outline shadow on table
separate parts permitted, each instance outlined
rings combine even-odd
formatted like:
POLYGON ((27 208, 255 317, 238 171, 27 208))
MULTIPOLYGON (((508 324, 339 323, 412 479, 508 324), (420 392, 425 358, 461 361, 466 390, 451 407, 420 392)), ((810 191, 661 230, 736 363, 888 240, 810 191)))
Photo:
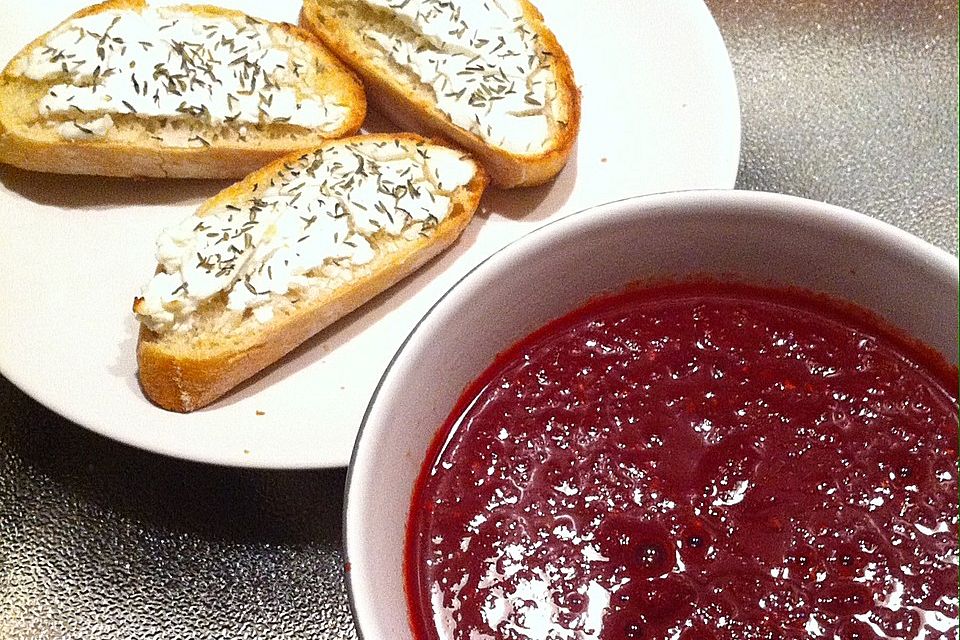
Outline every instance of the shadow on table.
POLYGON ((183 461, 135 449, 80 428, 34 402, 4 378, 0 377, 0 464, 0 490, 5 480, 23 486, 26 474, 34 485, 56 482, 61 493, 86 506, 93 505, 120 518, 141 524, 144 529, 197 537, 217 542, 340 547, 345 470, 279 471, 228 468, 183 461))

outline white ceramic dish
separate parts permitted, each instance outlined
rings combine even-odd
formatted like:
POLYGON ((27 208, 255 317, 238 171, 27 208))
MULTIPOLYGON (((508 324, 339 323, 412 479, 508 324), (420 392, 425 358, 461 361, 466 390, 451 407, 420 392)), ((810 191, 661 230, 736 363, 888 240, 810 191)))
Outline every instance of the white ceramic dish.
MULTIPOLYGON (((392 353, 434 300, 490 252, 560 214, 629 195, 693 188, 729 188, 734 185, 739 155, 739 105, 730 62, 714 21, 700 0, 598 1, 542 0, 537 3, 571 57, 583 96, 582 130, 574 157, 556 181, 543 188, 487 196, 481 213, 455 247, 413 277, 327 331, 260 376, 207 409, 186 416, 163 412, 144 399, 137 384, 134 351, 138 327, 129 309, 133 298, 155 269, 154 242, 160 230, 184 218, 226 183, 194 181, 131 181, 48 176, 0 168, 0 282, 5 304, 0 307, 0 372, 39 401, 77 423, 128 444, 179 457, 221 464, 283 468, 345 466, 367 402, 392 353)), ((0 21, 0 59, 4 60, 89 0, 52 0, 40 3, 24 3, 0 21)), ((219 3, 274 20, 296 21, 301 0, 223 0, 219 3)))
POLYGON ((402 640, 411 638, 403 582, 403 550, 411 491, 430 441, 465 387, 493 361, 496 354, 537 328, 575 308, 596 294, 620 290, 632 282, 648 278, 702 274, 734 274, 749 281, 793 285, 833 295, 866 307, 941 352, 950 362, 957 362, 958 264, 954 257, 894 227, 842 208, 787 196, 750 192, 727 191, 668 194, 625 200, 566 217, 532 233, 493 255, 451 289, 424 317, 396 355, 378 387, 362 426, 348 476, 345 535, 351 601, 362 638, 402 640))

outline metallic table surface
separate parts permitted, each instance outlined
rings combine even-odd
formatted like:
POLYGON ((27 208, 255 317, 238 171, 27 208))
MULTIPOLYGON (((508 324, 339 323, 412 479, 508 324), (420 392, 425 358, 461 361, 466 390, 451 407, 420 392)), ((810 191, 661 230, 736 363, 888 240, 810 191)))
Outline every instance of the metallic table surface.
MULTIPOLYGON (((341 519, 345 471, 272 472, 216 468, 168 459, 113 443, 69 423, 41 407, 0 377, 0 638, 355 638, 342 580, 341 519)), ((708 0, 729 48, 742 98, 743 143, 738 188, 785 192, 850 207, 899 226, 951 252, 957 254, 957 4, 941 0, 906 2, 899 0, 782 0, 708 0)))

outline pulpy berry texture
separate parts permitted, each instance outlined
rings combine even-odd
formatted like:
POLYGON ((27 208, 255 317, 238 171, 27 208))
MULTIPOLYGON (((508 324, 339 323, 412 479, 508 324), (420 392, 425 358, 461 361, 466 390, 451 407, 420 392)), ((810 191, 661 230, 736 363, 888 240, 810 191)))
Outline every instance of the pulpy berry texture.
POLYGON ((957 632, 957 375, 929 352, 894 335, 866 315, 805 294, 712 283, 663 286, 599 301, 544 328, 503 355, 471 388, 441 434, 416 493, 408 544, 408 579, 414 623, 421 638, 701 639, 788 638, 954 638, 957 632))

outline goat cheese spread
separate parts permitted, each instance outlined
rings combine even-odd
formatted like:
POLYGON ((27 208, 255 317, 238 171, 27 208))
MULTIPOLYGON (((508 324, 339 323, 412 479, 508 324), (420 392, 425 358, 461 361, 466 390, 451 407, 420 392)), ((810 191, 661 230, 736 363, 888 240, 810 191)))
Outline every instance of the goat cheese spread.
POLYGON ((191 328, 196 310, 205 302, 225 292, 227 309, 240 312, 249 310, 259 322, 270 322, 280 295, 311 286, 336 286, 341 279, 349 279, 352 268, 373 261, 385 241, 427 235, 450 213, 452 192, 472 181, 475 165, 459 153, 450 149, 395 140, 336 144, 308 154, 289 164, 268 183, 252 184, 245 198, 236 198, 199 216, 195 215, 161 234, 156 249, 161 269, 143 290, 135 309, 142 322, 153 331, 185 331, 191 328))
POLYGON ((550 53, 540 46, 539 35, 529 28, 521 6, 516 0, 341 0, 338 4, 353 8, 357 19, 364 21, 364 36, 390 63, 401 67, 432 89, 438 106, 454 124, 507 151, 519 154, 540 152, 546 149, 552 130, 558 123, 557 79, 550 53))
MULTIPOLYGON (((114 124, 107 116, 163 118, 172 123, 184 118, 202 118, 208 125, 282 123, 324 131, 336 131, 350 114, 348 108, 311 90, 301 79, 318 68, 318 61, 309 46, 270 24, 245 16, 200 16, 178 9, 109 10, 68 21, 47 35, 15 68, 13 73, 32 80, 56 82, 39 101, 39 115, 56 124, 64 139, 101 138, 114 124)), ((209 142, 197 137, 177 142, 177 146, 202 146, 209 142)))

